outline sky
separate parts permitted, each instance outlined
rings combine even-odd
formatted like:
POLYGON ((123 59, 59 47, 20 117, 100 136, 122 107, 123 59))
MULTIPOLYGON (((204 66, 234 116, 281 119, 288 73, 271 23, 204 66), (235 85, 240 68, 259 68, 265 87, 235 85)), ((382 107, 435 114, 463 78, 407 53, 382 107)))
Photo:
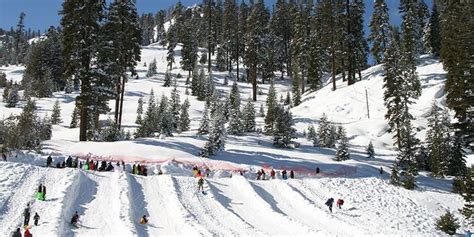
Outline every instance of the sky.
MULTIPOLYGON (((22 11, 26 13, 25 26, 34 30, 41 30, 42 32, 52 25, 57 26, 59 25, 60 17, 58 13, 61 9, 62 0, 0 0, 0 28, 7 29, 17 24, 19 15, 22 11)), ((167 9, 172 5, 176 4, 177 0, 137 0, 137 8, 140 14, 148 12, 156 12, 161 9, 167 9)), ((390 16, 392 24, 400 24, 401 20, 398 10, 399 0, 387 0, 390 11, 390 16)), ((372 12, 374 0, 365 0, 366 9, 365 22, 367 27, 372 12)), ((201 3, 203 0, 181 0, 182 4, 186 6, 190 6, 197 3, 201 3)), ((265 0, 267 7, 273 5, 277 0, 265 0)), ((431 0, 427 0, 427 4, 431 6, 431 0)), ((368 33, 367 28, 365 33, 368 33)), ((237 0, 239 3, 241 0, 237 0)))

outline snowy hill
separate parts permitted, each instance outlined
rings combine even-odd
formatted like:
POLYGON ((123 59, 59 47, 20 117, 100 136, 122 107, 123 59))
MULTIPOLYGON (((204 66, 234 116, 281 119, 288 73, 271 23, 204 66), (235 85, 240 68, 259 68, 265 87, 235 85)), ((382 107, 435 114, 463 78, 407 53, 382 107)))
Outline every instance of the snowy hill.
MULTIPOLYGON (((305 94, 301 105, 292 109, 300 133, 311 124, 316 125, 324 112, 335 123, 345 126, 351 146, 351 161, 334 162, 334 149, 314 148, 311 143, 302 138, 296 139, 302 145, 296 149, 277 149, 273 147, 271 137, 255 134, 241 137, 229 136, 225 150, 210 160, 196 156, 206 139, 196 135, 204 104, 194 97, 185 95, 187 73, 179 69, 180 54, 178 46, 174 74, 180 73, 185 77, 178 79, 178 89, 182 100, 190 98, 191 131, 160 139, 148 138, 117 142, 78 142, 79 129, 69 129, 76 94, 55 93, 53 98, 37 98, 37 105, 41 114, 50 114, 55 101, 60 100, 63 123, 53 126, 53 138, 43 143, 42 153, 53 155, 56 163, 68 155, 107 160, 148 163, 150 176, 146 177, 132 175, 127 172, 92 172, 73 169, 60 169, 44 168, 44 156, 19 154, 17 158, 11 157, 9 162, 0 164, 0 236, 7 235, 22 222, 22 212, 27 202, 32 202, 32 210, 42 215, 41 226, 31 228, 35 236, 51 235, 56 236, 137 236, 180 235, 301 235, 349 236, 372 235, 441 235, 434 228, 434 220, 448 209, 457 211, 464 203, 460 196, 451 194, 451 180, 437 180, 422 173, 417 179, 419 187, 413 192, 389 185, 387 173, 380 177, 377 170, 382 167, 388 172, 394 158, 391 134, 387 133, 387 123, 384 118, 382 66, 374 66, 362 72, 363 80, 349 87, 339 78, 336 91, 331 91, 330 84, 319 91, 305 94), (263 168, 296 170, 296 179, 284 181, 280 179, 267 181, 255 181, 255 170, 263 168), (207 196, 196 192, 196 181, 191 174, 192 165, 209 166, 214 172, 206 181, 207 196), (324 203, 329 197, 346 199, 343 208, 331 214, 324 203), (47 202, 34 201, 34 191, 40 182, 48 187, 47 202), (370 140, 374 143, 377 158, 368 160, 363 150, 370 140), (81 228, 71 229, 68 222, 74 211, 79 211, 81 228), (150 224, 145 226, 137 222, 143 214, 150 215, 150 224), (370 113, 367 119, 365 93, 367 87, 370 113), (316 167, 321 167, 321 175, 313 174, 316 167), (240 170, 246 171, 243 178, 238 174, 240 170), (161 168, 165 175, 156 175, 161 168)), ((123 126, 132 132, 138 127, 135 123, 138 98, 142 97, 147 103, 152 88, 157 97, 170 94, 172 88, 163 87, 167 50, 157 45, 143 47, 141 61, 138 68, 139 79, 130 79, 126 86, 124 103, 123 126), (147 66, 154 58, 158 63, 158 74, 150 78, 145 77, 147 66)), ((424 92, 412 109, 419 138, 424 137, 427 113, 434 101, 444 107, 443 87, 445 75, 440 62, 428 57, 421 57, 417 69, 424 92)), ((11 80, 20 81, 24 68, 20 66, 1 68, 11 80)), ((223 85, 225 73, 214 73, 216 86, 225 96, 231 88, 223 85)), ((0 117, 21 113, 21 108, 7 108, 0 101, 0 117)), ((240 82, 241 97, 244 101, 251 96, 251 84, 240 82)), ((279 95, 291 89, 287 80, 276 80, 276 87, 279 95)), ((263 95, 258 96, 257 109, 265 100, 269 85, 258 85, 263 95)), ((263 127, 263 117, 257 117, 257 127, 263 127)))

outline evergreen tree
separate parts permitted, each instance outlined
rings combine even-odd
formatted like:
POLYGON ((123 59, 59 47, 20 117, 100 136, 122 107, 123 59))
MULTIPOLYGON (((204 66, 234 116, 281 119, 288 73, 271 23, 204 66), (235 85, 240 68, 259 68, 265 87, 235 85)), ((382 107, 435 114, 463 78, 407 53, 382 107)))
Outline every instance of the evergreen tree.
POLYGON ((449 124, 443 124, 442 118, 438 108, 435 103, 433 104, 428 121, 428 126, 427 137, 429 165, 430 171, 436 176, 442 176, 446 174, 447 170, 447 164, 450 151, 449 142, 448 138, 449 134, 448 128, 449 124))
POLYGON ((276 118, 276 109, 277 105, 276 96, 276 92, 273 81, 272 80, 266 100, 267 110, 267 112, 265 116, 265 125, 264 129, 266 134, 272 134, 274 126, 274 122, 276 118))
POLYGON ((214 155, 219 151, 221 151, 225 149, 226 130, 225 127, 225 119, 222 113, 216 113, 216 115, 213 119, 211 125, 211 130, 209 134, 208 140, 205 145, 201 151, 201 156, 205 157, 209 157, 214 155))
POLYGON ((348 144, 348 140, 345 129, 341 126, 337 136, 340 137, 340 138, 336 153, 336 161, 342 161, 350 159, 350 156, 348 144))
POLYGON ((186 99, 182 105, 181 104, 181 109, 179 119, 180 119, 179 126, 179 131, 184 132, 184 131, 188 131, 190 128, 190 120, 188 110, 190 106, 189 100, 186 97, 186 99))
POLYGON ((57 99, 53 107, 51 119, 51 123, 54 125, 60 124, 62 121, 61 116, 61 112, 60 105, 58 100, 57 99))
POLYGON ((465 175, 462 176, 462 195, 465 201, 465 205, 464 206, 460 211, 466 218, 470 225, 474 225, 474 188, 473 169, 469 168, 465 175))
POLYGON ((204 71, 202 68, 199 72, 198 80, 197 87, 196 92, 197 90, 197 99, 201 101, 202 101, 206 100, 207 96, 207 85, 208 85, 207 81, 205 77, 204 71))
POLYGON ((371 31, 370 35, 369 35, 368 39, 372 44, 371 52, 377 64, 379 64, 383 62, 384 53, 388 45, 390 27, 389 18, 389 10, 385 1, 386 0, 376 0, 374 4, 374 9, 371 20, 369 24, 371 31))
POLYGON ((370 158, 374 158, 375 153, 373 145, 371 141, 370 141, 366 149, 366 151, 369 159, 370 158))
POLYGON ((456 230, 461 227, 460 226, 458 223, 457 217, 456 219, 453 214, 448 210, 444 215, 440 216, 440 218, 436 220, 436 229, 440 230, 449 235, 453 235, 456 234, 456 230))
POLYGON ((199 80, 199 70, 198 72, 197 67, 195 67, 193 73, 192 72, 191 89, 191 95, 195 96, 199 95, 198 94, 199 87, 201 82, 199 80))
POLYGON ((173 85, 173 89, 171 92, 171 103, 170 107, 172 120, 173 121, 172 123, 173 131, 177 131, 180 126, 179 123, 181 120, 180 121, 180 116, 181 104, 180 97, 179 93, 177 89, 177 83, 175 78, 173 85))
POLYGON ((401 184, 401 180, 399 174, 398 166, 395 164, 393 164, 391 169, 390 184, 397 186, 400 186, 401 184))
POLYGON ((104 6, 105 2, 88 0, 86 1, 67 0, 62 4, 63 8, 60 13, 62 16, 61 22, 62 30, 62 43, 64 48, 63 53, 65 65, 65 76, 69 77, 73 75, 77 81, 76 86, 80 84, 81 90, 81 94, 76 99, 76 103, 80 110, 80 141, 87 141, 87 131, 89 127, 89 107, 93 104, 96 97, 92 91, 92 80, 93 82, 91 64, 97 48, 97 39, 100 34, 100 26, 99 21, 102 19, 104 6))
POLYGON ((335 129, 325 114, 323 114, 320 120, 318 131, 318 139, 321 146, 322 147, 330 148, 334 147, 335 140, 335 129))
POLYGON ((74 90, 74 81, 72 79, 68 78, 66 81, 65 89, 65 93, 69 94, 73 92, 74 90))
POLYGON ((71 119, 70 128, 76 128, 78 124, 79 118, 80 117, 79 110, 77 107, 74 107, 74 109, 71 115, 71 119))
POLYGON ((277 105, 275 112, 276 115, 274 123, 273 134, 273 145, 277 147, 289 147, 292 141, 292 139, 296 138, 296 130, 294 127, 293 129, 294 123, 291 112, 287 109, 280 105, 277 105))
POLYGON ((190 24, 189 22, 187 26, 186 24, 186 31, 185 37, 183 40, 183 44, 181 52, 182 59, 180 63, 183 70, 188 71, 188 78, 191 77, 191 72, 194 71, 195 66, 197 62, 198 52, 198 47, 197 40, 195 34, 193 30, 193 26, 189 25, 190 24))
MULTIPOLYGON (((441 56, 444 68, 447 72, 447 79, 445 85, 445 90, 447 94, 446 101, 449 108, 454 110, 457 122, 453 124, 457 134, 462 138, 466 147, 474 143, 474 94, 471 92, 474 87, 474 82, 472 78, 473 47, 471 30, 472 26, 472 16, 473 6, 467 1, 456 0, 452 1, 443 0, 443 8, 441 16, 442 25, 441 56)), ((471 145, 471 150, 474 149, 471 145)))
POLYGON ((460 137, 455 135, 452 139, 450 146, 449 148, 442 153, 447 155, 448 160, 446 165, 447 167, 447 174, 453 176, 461 176, 465 175, 466 171, 466 166, 465 153, 463 149, 463 145, 460 137), (445 153, 450 152, 447 154, 445 153))
POLYGON ((241 116, 242 118, 242 113, 241 113, 239 108, 231 108, 230 113, 230 117, 228 129, 228 134, 233 135, 241 136, 244 132, 244 126, 241 116))
POLYGON ((298 65, 295 63, 293 63, 293 69, 294 69, 292 73, 293 78, 292 79, 292 86, 293 102, 293 106, 298 106, 301 102, 301 93, 300 89, 301 81, 300 75, 298 69, 298 65))
POLYGON ((312 35, 310 39, 309 52, 309 56, 311 60, 309 60, 308 71, 308 82, 310 89, 314 91, 322 88, 322 81, 324 69, 324 51, 319 40, 316 35, 312 35))
POLYGON ((416 186, 416 182, 415 177, 413 172, 409 170, 410 171, 407 171, 403 172, 403 177, 402 184, 404 188, 410 190, 414 190, 416 186))
POLYGON ((151 89, 147 109, 147 110, 144 117, 139 125, 140 125, 136 132, 136 137, 149 137, 155 132, 158 125, 157 116, 156 112, 157 108, 155 101, 154 93, 151 89))
POLYGON ((240 106, 241 102, 239 89, 238 85, 236 81, 234 81, 234 82, 231 89, 229 97, 230 101, 231 108, 234 109, 240 109, 240 106))
POLYGON ((141 96, 138 100, 137 115, 137 117, 135 123, 137 124, 141 124, 142 122, 143 106, 143 99, 141 96))
POLYGON ((265 117, 266 115, 265 116, 264 106, 265 105, 261 104, 260 103, 259 114, 261 117, 265 117))
POLYGON ((5 101, 6 105, 4 106, 11 108, 15 107, 16 105, 19 101, 18 87, 17 85, 13 85, 8 91, 8 93, 7 97, 5 101))
POLYGON ((166 87, 170 87, 172 84, 172 76, 170 72, 170 71, 167 70, 165 73, 164 83, 163 86, 166 87))
POLYGON ((242 112, 243 122, 244 132, 254 132, 256 128, 256 124, 255 117, 256 119, 254 103, 252 102, 250 98, 249 99, 247 103, 244 107, 242 112))
POLYGON ((200 126, 199 126, 197 134, 200 135, 205 135, 209 133, 209 113, 207 103, 206 103, 204 108, 203 115, 202 120, 201 118, 200 126))
POLYGON ((429 49, 429 53, 434 54, 432 55, 438 56, 440 55, 441 45, 441 35, 440 22, 438 10, 436 2, 436 0, 433 4, 432 12, 430 18, 428 26, 427 34, 425 37, 427 40, 427 44, 426 48, 429 49))
POLYGON ((167 44, 168 42, 167 50, 168 48, 167 58, 166 58, 168 63, 169 71, 172 71, 173 67, 172 66, 175 61, 175 59, 174 61, 175 52, 174 50, 177 45, 178 41, 176 33, 176 27, 175 25, 171 25, 168 30, 167 35, 166 33, 167 39, 167 44))
POLYGON ((8 98, 9 94, 9 92, 12 88, 13 84, 14 83, 10 82, 7 81, 5 86, 3 90, 2 98, 3 102, 7 103, 8 98))
POLYGON ((154 58, 152 62, 149 64, 147 74, 146 72, 146 77, 151 77, 156 74, 157 74, 157 65, 156 58, 154 58))
POLYGON ((157 118, 159 130, 160 135, 165 136, 172 136, 172 132, 174 131, 173 123, 174 125, 174 118, 172 114, 172 106, 169 101, 167 97, 163 94, 161 98, 159 108, 158 106, 157 118))
POLYGON ((314 126, 313 125, 309 125, 311 126, 308 126, 307 139, 308 140, 313 142, 313 146, 317 147, 318 145, 319 147, 319 140, 314 126))

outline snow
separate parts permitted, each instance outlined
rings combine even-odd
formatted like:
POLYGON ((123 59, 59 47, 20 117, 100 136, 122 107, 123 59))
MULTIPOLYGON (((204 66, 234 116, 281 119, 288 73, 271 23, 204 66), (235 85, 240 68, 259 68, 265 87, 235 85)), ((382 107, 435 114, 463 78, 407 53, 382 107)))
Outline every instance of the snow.
MULTIPOLYGON (((161 138, 142 138, 130 141, 110 142, 78 142, 79 129, 69 129, 76 94, 54 93, 54 98, 36 98, 40 115, 50 115, 55 101, 59 99, 63 123, 54 126, 52 139, 43 143, 42 155, 31 153, 19 153, 18 157, 10 156, 8 162, 0 162, 0 236, 7 236, 22 223, 22 213, 27 203, 32 203, 32 212, 38 212, 42 218, 39 226, 33 226, 31 230, 35 236, 98 236, 223 235, 297 235, 316 236, 407 235, 443 235, 434 228, 434 220, 447 210, 456 211, 465 203, 460 196, 450 192, 450 179, 435 179, 423 173, 417 178, 418 189, 411 191, 389 185, 387 173, 381 178, 377 171, 381 166, 387 172, 395 157, 392 135, 388 133, 383 102, 383 70, 379 64, 362 72, 363 80, 349 86, 338 76, 337 91, 332 91, 330 81, 319 91, 304 94, 301 105, 292 109, 299 135, 311 124, 316 125, 324 112, 331 121, 346 128, 350 144, 351 160, 340 162, 334 161, 335 149, 314 148, 311 143, 302 138, 295 140, 302 145, 295 149, 277 149, 272 146, 272 138, 256 133, 241 137, 229 135, 225 149, 210 159, 197 157, 207 138, 196 134, 205 104, 194 97, 185 95, 187 73, 179 69, 180 54, 178 45, 173 74, 181 73, 184 77, 177 80, 181 101, 188 97, 190 105, 191 130, 171 137, 161 138), (56 162, 69 155, 106 160, 147 163, 150 176, 144 177, 130 174, 119 167, 113 172, 94 172, 71 169, 43 168, 46 154, 51 154, 56 162), (211 168, 212 174, 205 182, 206 195, 197 192, 197 180, 190 175, 192 165, 211 168), (277 172, 277 179, 265 181, 255 180, 255 171, 263 167, 267 172, 273 167, 277 172), (329 197, 346 199, 342 209, 334 208, 332 215, 324 204, 329 197), (34 192, 41 181, 48 189, 47 201, 43 202, 34 200, 34 192), (296 180, 281 180, 281 169, 296 170, 296 180), (72 229, 68 221, 76 210, 80 216, 80 228, 72 229), (366 159, 365 148, 369 141, 373 142, 376 154, 374 159, 366 159), (149 216, 149 224, 143 226, 137 222, 143 214, 149 216), (368 119, 365 97, 366 88, 368 93, 370 114, 368 119), (313 174, 316 167, 321 167, 321 175, 313 174), (159 168, 164 175, 157 175, 159 168), (238 171, 245 171, 242 178, 238 171)), ((162 87, 166 65, 166 49, 156 44, 142 48, 142 56, 137 68, 139 79, 131 78, 125 88, 123 127, 133 133, 137 127, 135 123, 138 98, 143 97, 145 112, 151 88, 158 99, 163 94, 170 96, 172 88, 162 87), (146 79, 147 66, 156 57, 158 75, 146 79)), ((446 74, 438 60, 423 55, 417 68, 423 88, 422 95, 412 107, 419 138, 424 138, 429 109, 434 101, 441 106, 445 107, 445 95, 443 89, 446 74)), ((0 67, 9 80, 21 81, 24 67, 20 66, 0 67)), ((213 72, 217 89, 227 96, 231 87, 222 85, 226 72, 213 72)), ((252 88, 247 82, 238 82, 243 105, 250 96, 252 88)), ((7 108, 0 101, 0 118, 21 112, 22 103, 16 108, 7 108)), ((286 95, 290 85, 289 81, 277 79, 275 84, 278 94, 286 95)), ((265 101, 269 83, 258 86, 262 92, 254 106, 258 109, 265 101)), ((263 127, 263 117, 257 117, 257 128, 263 127)), ((470 154, 468 162, 474 165, 474 155, 470 154)), ((114 117, 112 112, 100 118, 114 117)), ((463 228, 460 232, 466 230, 466 223, 462 222, 463 228)), ((457 218, 463 218, 455 211, 457 218)))

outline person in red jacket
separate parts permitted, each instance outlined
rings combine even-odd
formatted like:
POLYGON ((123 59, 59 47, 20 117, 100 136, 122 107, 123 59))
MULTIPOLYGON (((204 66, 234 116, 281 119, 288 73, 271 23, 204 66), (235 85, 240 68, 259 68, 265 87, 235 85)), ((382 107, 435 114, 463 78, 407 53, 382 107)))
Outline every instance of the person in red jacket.
POLYGON ((26 229, 24 233, 24 237, 32 237, 32 235, 29 230, 29 228, 26 228, 26 229))
POLYGON ((273 168, 270 173, 271 178, 274 179, 275 179, 275 172, 273 168))
POLYGON ((340 210, 343 204, 344 204, 344 200, 342 199, 338 199, 336 204, 337 206, 337 208, 338 206, 340 210))

